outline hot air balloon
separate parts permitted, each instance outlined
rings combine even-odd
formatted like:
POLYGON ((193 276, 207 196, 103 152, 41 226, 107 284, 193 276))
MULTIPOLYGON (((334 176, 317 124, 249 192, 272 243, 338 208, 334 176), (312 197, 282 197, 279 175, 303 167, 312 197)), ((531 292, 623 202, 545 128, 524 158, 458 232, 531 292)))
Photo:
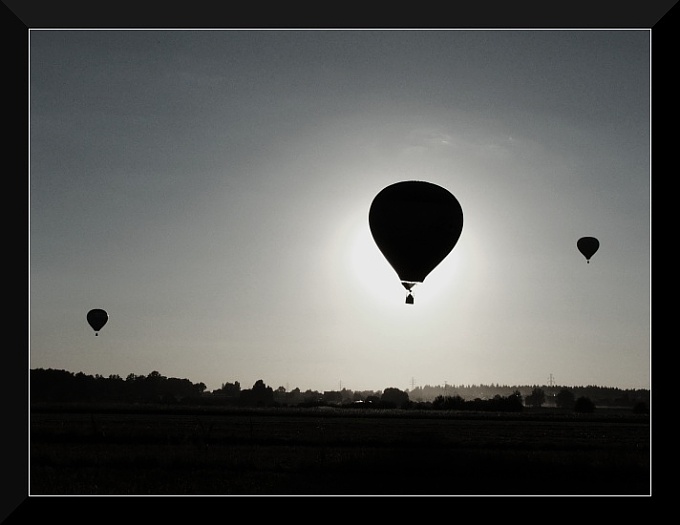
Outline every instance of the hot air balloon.
POLYGON ((369 225, 372 236, 379 249, 396 272, 402 284, 409 292, 406 299, 406 304, 413 304, 412 288, 418 283, 422 283, 427 276, 453 249, 461 234, 463 223, 463 212, 458 200, 447 190, 435 184, 423 181, 411 180, 394 183, 386 187, 377 194, 372 202, 369 212, 369 225))
POLYGON ((98 331, 107 323, 108 319, 108 314, 105 310, 101 309, 91 309, 87 314, 87 320, 89 324, 95 332, 95 335, 98 336, 98 331))
POLYGON ((591 237, 581 237, 577 242, 577 247, 580 252, 584 255, 588 264, 591 257, 596 253, 599 248, 600 243, 597 238, 591 237))

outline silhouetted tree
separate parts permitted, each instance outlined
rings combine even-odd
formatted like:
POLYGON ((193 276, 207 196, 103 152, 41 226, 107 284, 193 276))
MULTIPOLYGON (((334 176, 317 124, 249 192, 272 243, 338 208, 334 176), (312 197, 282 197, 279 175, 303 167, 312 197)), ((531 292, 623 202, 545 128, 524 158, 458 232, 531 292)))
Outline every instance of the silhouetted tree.
POLYGON ((64 370, 44 369, 34 369, 30 371, 30 398, 31 403, 36 402, 49 401, 56 402, 67 401, 73 398, 72 387, 73 374, 64 370))
POLYGON ((240 384, 237 380, 233 383, 229 383, 229 382, 222 384, 221 388, 216 390, 216 392, 222 394, 226 397, 235 398, 239 397, 241 390, 240 384))
POLYGON ((555 402, 557 407, 567 409, 571 409, 574 407, 575 397, 571 391, 567 389, 563 389, 555 396, 555 402))
POLYGON ((196 398, 206 389, 203 383, 193 384, 188 379, 166 378, 155 371, 146 377, 129 374, 124 381, 119 375, 111 375, 107 378, 99 374, 92 376, 81 372, 74 374, 64 371, 35 369, 31 371, 31 401, 61 402, 65 401, 94 402, 176 402, 186 398, 196 398))
POLYGON ((380 397, 377 395, 367 395, 364 402, 372 404, 377 406, 380 402, 380 397))
POLYGON ((546 396, 544 391, 540 388, 533 388, 531 395, 526 396, 525 401, 526 405, 537 407, 539 407, 545 403, 546 396))
POLYGON ((270 406, 274 404, 274 392, 272 388, 265 385, 264 380, 257 380, 251 390, 242 390, 240 397, 242 404, 249 406, 270 406))
POLYGON ((286 394, 286 400, 288 404, 292 405, 296 405, 303 402, 304 398, 302 393, 298 387, 296 387, 286 394))
POLYGON ((465 408, 465 400, 459 395, 450 396, 446 396, 438 395, 432 402, 432 408, 436 410, 461 410, 465 408))
MULTIPOLYGON (((130 374, 123 380, 119 375, 102 376, 98 374, 91 376, 80 372, 76 374, 62 370, 44 369, 31 369, 30 374, 30 386, 31 402, 151 402, 212 403, 241 404, 241 388, 239 382, 222 384, 222 388, 214 391, 215 396, 204 396, 205 387, 203 383, 194 384, 185 379, 167 378, 155 370, 146 376, 130 374)), ((393 406, 403 406, 404 398, 408 398, 408 407, 412 408, 418 404, 418 408, 459 408, 469 410, 518 410, 517 402, 523 394, 527 405, 537 405, 545 394, 536 386, 513 387, 505 385, 453 385, 417 387, 410 391, 403 392, 398 389, 354 391, 345 389, 325 393, 309 390, 303 393, 297 387, 288 392, 281 386, 273 393, 273 405, 303 406, 317 406, 333 398, 334 404, 350 405, 354 402, 366 400, 366 407, 393 406)), ((551 393, 550 397, 558 407, 573 409, 576 397, 587 397, 597 406, 609 406, 626 407, 637 413, 649 413, 650 393, 648 389, 622 389, 592 386, 563 387, 556 396, 551 393)), ((259 402, 269 403, 269 388, 263 383, 254 387, 255 394, 249 389, 243 398, 256 404, 260 391, 259 402)))
POLYGON ((387 387, 383 392, 380 398, 381 404, 386 407, 408 408, 409 402, 409 397, 407 393, 398 389, 399 388, 387 387))
POLYGON ((497 394, 494 397, 488 409, 494 410, 518 412, 523 410, 524 407, 521 393, 517 389, 513 393, 506 397, 501 396, 497 394))
POLYGON ((322 400, 324 404, 330 404, 337 405, 342 402, 342 393, 339 391, 325 391, 322 395, 322 400))
POLYGON ((163 392, 163 384, 166 378, 157 371, 151 371, 146 377, 141 379, 141 391, 142 401, 147 402, 156 402, 163 399, 165 392, 163 392))
POLYGON ((580 396, 582 397, 577 398, 574 404, 574 411, 581 413, 592 413, 595 409, 595 405, 590 398, 584 396, 580 396))

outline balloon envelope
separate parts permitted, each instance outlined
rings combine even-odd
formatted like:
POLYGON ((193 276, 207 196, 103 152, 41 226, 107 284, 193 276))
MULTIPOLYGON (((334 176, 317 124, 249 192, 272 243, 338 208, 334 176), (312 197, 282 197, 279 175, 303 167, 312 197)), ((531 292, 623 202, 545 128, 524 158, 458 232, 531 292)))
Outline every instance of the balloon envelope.
POLYGON ((99 331, 106 324, 108 320, 108 315, 106 311, 102 309, 91 309, 87 314, 87 320, 89 324, 95 332, 99 331))
POLYGON ((577 242, 577 247, 580 252, 584 255, 588 263, 590 258, 596 253, 599 248, 600 243, 597 238, 591 237, 581 237, 577 242))
POLYGON ((372 235, 379 249, 396 272, 406 289, 410 290, 415 283, 421 283, 434 268, 451 252, 461 235, 463 223, 463 212, 458 200, 447 190, 433 183, 412 180, 399 182, 386 187, 377 194, 371 205, 369 213, 369 224, 372 235))

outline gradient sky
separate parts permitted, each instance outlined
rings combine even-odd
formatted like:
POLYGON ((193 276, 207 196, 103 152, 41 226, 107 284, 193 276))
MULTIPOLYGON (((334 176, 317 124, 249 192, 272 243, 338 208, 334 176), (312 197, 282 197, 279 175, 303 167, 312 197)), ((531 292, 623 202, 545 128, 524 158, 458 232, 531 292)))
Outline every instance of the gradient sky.
POLYGON ((650 30, 30 30, 29 368, 54 368, 90 374, 146 375, 152 371, 205 383, 209 391, 234 380, 249 389, 259 379, 274 388, 375 390, 446 384, 546 385, 551 374, 558 385, 650 388, 650 30), (372 199, 384 186, 409 178, 429 181, 447 188, 461 202, 465 225, 455 250, 414 290, 415 305, 405 305, 405 289, 370 237, 368 212, 372 199), (579 236, 599 237, 601 248, 588 265, 575 246, 579 236), (91 308, 106 308, 111 318, 97 338, 84 317, 91 308))

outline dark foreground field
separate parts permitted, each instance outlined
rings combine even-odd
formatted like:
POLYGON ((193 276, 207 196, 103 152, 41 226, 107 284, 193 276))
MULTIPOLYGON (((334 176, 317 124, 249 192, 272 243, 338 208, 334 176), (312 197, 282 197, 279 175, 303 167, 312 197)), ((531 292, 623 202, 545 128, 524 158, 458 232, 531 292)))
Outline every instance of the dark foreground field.
POLYGON ((650 429, 648 416, 603 410, 581 415, 549 409, 529 409, 517 414, 425 411, 352 411, 344 409, 267 409, 257 410, 138 408, 33 407, 30 416, 30 495, 509 495, 650 495, 650 429))

